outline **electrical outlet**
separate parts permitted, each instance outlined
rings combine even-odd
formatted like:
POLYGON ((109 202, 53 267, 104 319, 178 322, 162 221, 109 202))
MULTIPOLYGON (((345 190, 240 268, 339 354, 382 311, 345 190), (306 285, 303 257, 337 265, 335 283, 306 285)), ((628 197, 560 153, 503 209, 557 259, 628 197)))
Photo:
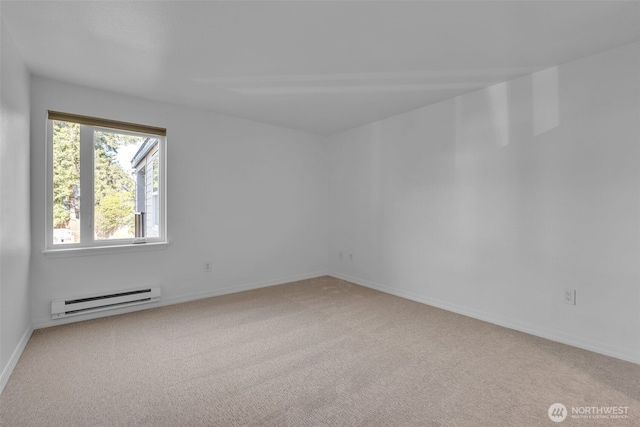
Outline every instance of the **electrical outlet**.
POLYGON ((204 271, 207 272, 211 272, 211 267, 212 269, 211 263, 210 261, 206 261, 205 263, 204 261, 204 271))
POLYGON ((576 290, 568 289, 564 289, 563 292, 563 302, 570 305, 576 305, 576 290))

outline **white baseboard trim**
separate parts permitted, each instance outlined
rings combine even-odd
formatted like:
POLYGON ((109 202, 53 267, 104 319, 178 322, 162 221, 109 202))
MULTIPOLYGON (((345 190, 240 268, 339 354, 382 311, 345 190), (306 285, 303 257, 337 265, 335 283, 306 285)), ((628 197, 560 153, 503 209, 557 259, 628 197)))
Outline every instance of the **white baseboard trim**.
POLYGON ((34 330, 34 329, 31 325, 24 333, 6 366, 0 375, 0 394, 1 394, 9 379, 29 340, 34 330))
POLYGON ((161 305, 171 305, 202 299, 230 294, 252 290, 267 287, 304 280, 321 277, 329 274, 325 271, 317 272, 264 281, 248 284, 217 289, 201 293, 179 296, 166 299, 161 305))
POLYGON ((38 329, 82 321, 122 314, 176 304, 212 297, 225 295, 272 286, 303 280, 315 278, 327 275, 327 271, 317 271, 319 272, 308 273, 241 285, 215 289, 205 292, 175 296, 166 298, 162 297, 158 303, 153 303, 133 306, 65 318, 55 320, 48 318, 34 320, 34 325, 33 329, 38 329))
POLYGON ((341 273, 329 271, 328 275, 369 288, 417 302, 494 324, 511 329, 597 353, 609 356, 633 363, 640 364, 640 354, 627 349, 612 346, 561 333, 511 319, 504 318, 495 315, 429 298, 410 292, 396 290, 380 284, 341 273))

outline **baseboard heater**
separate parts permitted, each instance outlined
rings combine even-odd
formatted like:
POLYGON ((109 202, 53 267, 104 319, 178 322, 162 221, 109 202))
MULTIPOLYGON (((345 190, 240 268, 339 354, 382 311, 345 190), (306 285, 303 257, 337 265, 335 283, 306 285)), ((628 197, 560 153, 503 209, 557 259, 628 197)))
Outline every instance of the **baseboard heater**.
POLYGON ((153 288, 146 288, 123 291, 107 294, 103 294, 85 297, 80 297, 73 299, 60 299, 52 301, 52 319, 56 319, 71 316, 113 309, 130 306, 155 302, 160 300, 161 291, 159 287, 153 288))

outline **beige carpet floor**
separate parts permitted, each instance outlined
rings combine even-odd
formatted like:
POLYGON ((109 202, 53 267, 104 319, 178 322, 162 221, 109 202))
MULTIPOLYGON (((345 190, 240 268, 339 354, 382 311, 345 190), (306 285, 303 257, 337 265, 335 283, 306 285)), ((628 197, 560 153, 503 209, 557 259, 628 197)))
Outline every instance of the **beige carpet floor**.
POLYGON ((389 295, 329 277, 320 278, 35 331, 0 398, 0 426, 474 426, 535 426, 564 425, 599 426, 640 426, 640 366, 532 336, 389 295), (625 419, 580 419, 569 417, 556 425, 547 414, 550 404, 563 403, 571 413, 573 407, 628 407, 625 419))

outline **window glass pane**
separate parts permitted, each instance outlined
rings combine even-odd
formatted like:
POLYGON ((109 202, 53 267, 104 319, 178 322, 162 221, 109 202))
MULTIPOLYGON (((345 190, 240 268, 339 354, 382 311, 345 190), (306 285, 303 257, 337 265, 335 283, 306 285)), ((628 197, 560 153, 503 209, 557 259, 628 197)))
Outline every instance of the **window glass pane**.
POLYGON ((159 215, 159 197, 158 193, 159 185, 159 169, 158 164, 159 166, 157 155, 153 162, 153 172, 154 170, 153 179, 153 200, 154 218, 153 222, 154 228, 154 232, 156 236, 158 235, 159 215))
POLYGON ((159 187, 159 183, 158 160, 157 155, 153 162, 153 192, 157 194, 159 187))
POLYGON ((94 236, 96 240, 120 239, 133 238, 135 234, 136 190, 136 170, 132 161, 140 149, 148 138, 123 134, 111 131, 101 130, 94 132, 94 236))
POLYGON ((148 237, 159 237, 159 171, 158 152, 154 151, 148 158, 148 165, 149 170, 148 175, 147 189, 146 198, 147 214, 146 218, 147 222, 146 232, 148 237))
POLYGON ((61 121, 53 121, 53 244, 60 244, 76 243, 80 241, 80 128, 78 124, 61 121))

